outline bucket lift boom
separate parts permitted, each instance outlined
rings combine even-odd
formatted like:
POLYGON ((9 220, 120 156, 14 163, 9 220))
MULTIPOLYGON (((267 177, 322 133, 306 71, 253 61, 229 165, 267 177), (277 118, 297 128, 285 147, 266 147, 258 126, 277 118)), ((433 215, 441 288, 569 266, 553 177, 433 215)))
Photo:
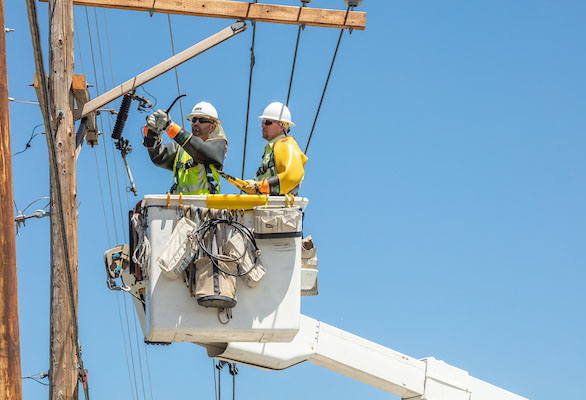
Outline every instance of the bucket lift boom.
POLYGON ((289 205, 290 199, 280 196, 225 195, 192 196, 150 195, 144 198, 141 206, 147 220, 151 252, 148 279, 138 281, 132 278, 128 268, 122 271, 123 278, 133 296, 146 341, 153 343, 189 342, 205 347, 210 357, 269 370, 281 370, 307 361, 388 392, 405 400, 528 400, 522 397, 473 377, 463 370, 431 357, 416 359, 301 314, 300 301, 302 288, 301 237, 275 234, 264 235, 257 224, 267 210, 287 209, 293 205, 303 212, 308 199, 294 198, 289 205), (170 279, 162 274, 157 261, 185 207, 198 207, 252 211, 256 205, 254 212, 242 212, 242 223, 254 229, 266 274, 259 286, 252 288, 238 280, 238 302, 228 325, 219 321, 215 310, 202 307, 189 295, 182 279, 170 279))
POLYGON ((431 357, 418 360, 301 314, 300 330, 291 343, 263 343, 239 342, 227 343, 222 346, 202 344, 207 350, 208 356, 270 370, 280 370, 307 361, 388 392, 407 400, 528 400, 522 397, 473 377, 463 370, 431 357))

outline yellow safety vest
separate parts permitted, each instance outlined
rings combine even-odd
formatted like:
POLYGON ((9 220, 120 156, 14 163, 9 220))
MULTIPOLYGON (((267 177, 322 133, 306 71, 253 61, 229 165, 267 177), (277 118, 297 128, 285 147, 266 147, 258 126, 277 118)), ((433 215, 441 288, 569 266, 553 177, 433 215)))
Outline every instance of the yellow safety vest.
POLYGON ((220 178, 215 166, 198 163, 182 148, 179 148, 174 161, 173 172, 175 183, 172 190, 172 194, 177 194, 182 193, 188 195, 215 194, 220 192, 220 178))

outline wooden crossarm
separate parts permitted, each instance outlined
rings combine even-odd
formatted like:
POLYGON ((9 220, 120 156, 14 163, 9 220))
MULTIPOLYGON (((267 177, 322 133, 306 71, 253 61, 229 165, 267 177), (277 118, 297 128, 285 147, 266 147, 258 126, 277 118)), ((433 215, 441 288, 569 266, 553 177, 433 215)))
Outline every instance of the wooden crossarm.
POLYGON ((246 19, 267 22, 299 25, 303 24, 322 27, 364 30, 366 21, 366 13, 353 11, 348 13, 344 10, 321 9, 317 8, 276 5, 238 1, 216 0, 184 0, 180 1, 174 0, 74 0, 72 4, 86 6, 132 10, 139 11, 151 11, 163 13, 233 19, 246 19))

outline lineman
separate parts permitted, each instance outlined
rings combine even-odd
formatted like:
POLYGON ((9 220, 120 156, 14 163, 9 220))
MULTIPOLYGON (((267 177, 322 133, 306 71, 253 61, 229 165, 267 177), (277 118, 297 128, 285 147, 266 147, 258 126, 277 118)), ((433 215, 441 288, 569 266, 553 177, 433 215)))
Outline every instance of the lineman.
POLYGON ((258 117, 262 122, 262 137, 269 142, 265 147, 261 165, 257 172, 254 180, 247 180, 247 186, 242 189, 247 193, 252 194, 262 193, 272 195, 297 194, 299 187, 304 176, 304 165, 307 159, 292 136, 287 136, 291 126, 296 126, 291 120, 290 110, 281 102, 273 102, 266 107, 262 115, 258 117))
POLYGON ((188 133, 177 124, 172 122, 168 114, 162 110, 158 110, 147 118, 147 124, 144 129, 145 137, 142 144, 148 148, 149 155, 153 163, 162 168, 173 171, 174 183, 170 191, 171 195, 181 193, 190 195, 219 193, 220 187, 218 170, 222 169, 228 143, 216 110, 209 102, 199 102, 187 117, 191 124, 191 133, 188 133), (161 136, 164 129, 174 142, 163 145, 161 136))

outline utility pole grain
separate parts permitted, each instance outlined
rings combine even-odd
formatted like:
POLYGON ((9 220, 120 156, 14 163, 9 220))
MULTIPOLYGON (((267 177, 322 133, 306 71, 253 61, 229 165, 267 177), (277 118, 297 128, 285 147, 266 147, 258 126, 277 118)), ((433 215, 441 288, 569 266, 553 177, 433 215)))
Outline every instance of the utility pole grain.
POLYGON ((57 167, 51 174, 51 299, 50 334, 50 368, 49 379, 51 400, 68 400, 77 399, 77 387, 78 376, 76 350, 74 339, 73 324, 78 324, 72 317, 78 313, 72 311, 67 276, 67 267, 64 249, 64 240, 67 240, 74 294, 74 306, 77 307, 77 241, 75 135, 73 116, 73 99, 72 86, 74 66, 73 53, 73 4, 71 0, 56 0, 49 2, 49 85, 55 146, 54 161, 57 167), (65 235, 63 235, 60 226, 58 197, 61 197, 63 214, 65 222, 65 235), (61 195, 56 194, 57 187, 55 173, 59 175, 61 195))
POLYGON ((4 21, 4 1, 0 0, 0 73, 0 222, 1 226, 0 241, 0 380, 0 398, 21 400, 22 396, 21 381, 19 332, 18 315, 17 278, 15 248, 15 231, 13 207, 12 173, 10 135, 6 56, 4 21))

